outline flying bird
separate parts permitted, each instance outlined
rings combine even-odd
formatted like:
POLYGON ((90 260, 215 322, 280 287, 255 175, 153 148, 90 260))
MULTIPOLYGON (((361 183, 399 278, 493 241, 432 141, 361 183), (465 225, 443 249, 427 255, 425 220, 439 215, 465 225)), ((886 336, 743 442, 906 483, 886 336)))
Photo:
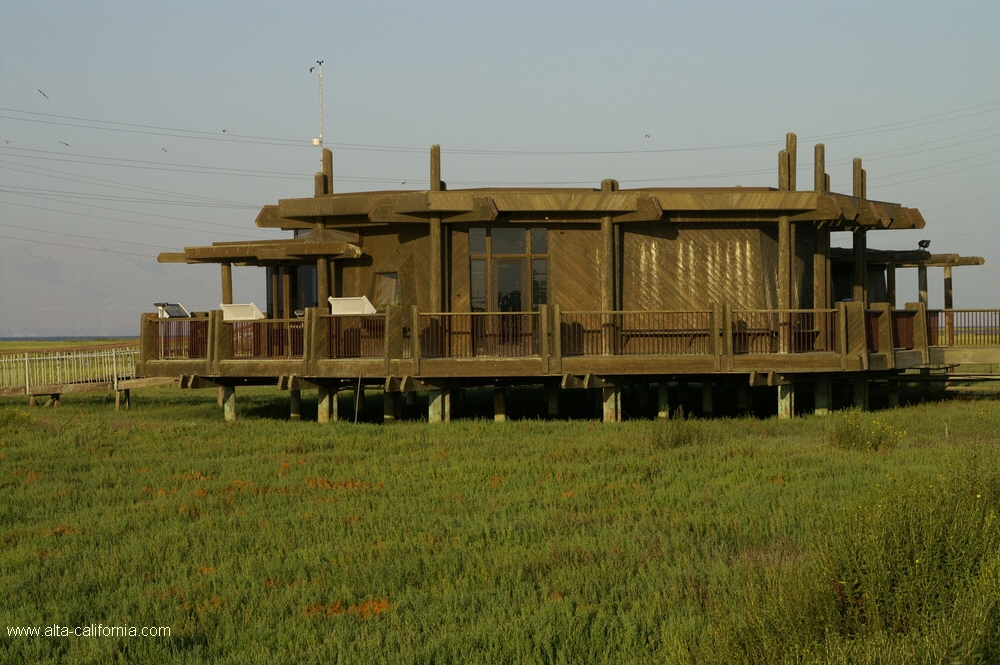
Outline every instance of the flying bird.
POLYGON ((166 153, 167 151, 167 149, 166 148, 162 148, 161 147, 162 151, 166 153))
POLYGON ((12 143, 8 140, 4 142, 8 145, 9 145, 12 143))
POLYGON ((40 89, 36 89, 41 95, 47 99, 49 99, 47 95, 42 91, 40 89))
POLYGON ((73 148, 72 147, 71 145, 67 143, 62 141, 59 141, 57 142, 65 146, 73 148))
POLYGON ((310 69, 309 70, 311 74, 314 71, 315 67, 310 67, 310 69))
POLYGON ((223 128, 222 133, 226 133, 227 131, 228 130, 224 129, 223 128))
POLYGON ((645 134, 645 138, 648 138, 646 139, 650 138, 650 134, 645 134))

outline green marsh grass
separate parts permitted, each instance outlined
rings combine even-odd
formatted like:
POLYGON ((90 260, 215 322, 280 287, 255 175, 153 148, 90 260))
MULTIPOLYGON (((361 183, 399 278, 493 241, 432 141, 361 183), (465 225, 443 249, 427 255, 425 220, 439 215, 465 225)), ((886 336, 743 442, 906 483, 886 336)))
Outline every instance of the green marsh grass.
POLYGON ((357 663, 545 663, 998 662, 1000 547, 995 526, 1000 499, 997 402, 977 401, 925 405, 878 414, 890 427, 907 429, 905 439, 865 454, 829 445, 830 418, 638 421, 607 425, 588 421, 544 421, 369 424, 286 422, 287 400, 273 390, 240 390, 240 421, 225 423, 211 394, 164 389, 135 392, 132 411, 114 412, 107 401, 66 395, 59 410, 26 407, 24 401, 0 400, 0 571, 5 591, 0 611, 6 626, 115 624, 171 626, 170 638, 12 638, 0 640, 0 660, 12 662, 357 663))

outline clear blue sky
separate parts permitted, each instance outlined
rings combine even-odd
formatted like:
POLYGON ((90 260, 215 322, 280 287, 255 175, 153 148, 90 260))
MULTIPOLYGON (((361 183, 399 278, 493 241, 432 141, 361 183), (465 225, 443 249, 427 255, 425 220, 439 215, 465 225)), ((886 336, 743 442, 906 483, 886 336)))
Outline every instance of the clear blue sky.
MULTIPOLYGON (((625 187, 776 185, 776 154, 789 130, 799 135, 799 182, 811 187, 812 144, 824 141, 834 190, 850 192, 851 158, 864 158, 869 197, 919 208, 929 223, 925 231, 871 234, 870 247, 907 248, 930 237, 933 251, 983 255, 985 267, 956 269, 956 307, 1000 306, 1000 70, 996 37, 1000 30, 998 2, 450 3, 31 2, 0 0, 0 336, 54 334, 135 334, 139 315, 157 300, 180 300, 193 310, 216 307, 220 293, 218 268, 157 265, 155 254, 218 240, 268 237, 252 225, 258 209, 279 199, 310 195, 320 153, 309 142, 318 132, 318 81, 308 68, 323 59, 326 145, 334 149, 336 191, 426 187, 429 145, 442 144, 444 178, 451 187, 519 184, 596 186, 611 176, 625 187)), ((238 268, 236 298, 263 302, 263 272, 238 268)), ((916 275, 901 274, 901 301, 915 299, 916 275)), ((940 305, 940 272, 932 271, 932 305, 940 305)))

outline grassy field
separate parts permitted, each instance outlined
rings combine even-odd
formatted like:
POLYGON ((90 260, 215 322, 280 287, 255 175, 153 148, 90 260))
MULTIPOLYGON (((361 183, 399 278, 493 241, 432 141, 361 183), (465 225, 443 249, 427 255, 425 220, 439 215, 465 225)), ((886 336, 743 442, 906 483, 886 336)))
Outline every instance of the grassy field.
POLYGON ((3 662, 282 663, 1000 663, 1000 403, 984 400, 930 404, 871 414, 849 412, 832 418, 635 421, 618 424, 546 421, 362 424, 283 421, 288 401, 273 389, 240 392, 241 421, 225 424, 211 392, 138 390, 132 411, 115 413, 105 399, 67 397, 59 410, 28 409, 23 400, 0 400, 0 615, 7 626, 168 626, 170 637, 3 637, 0 647, 3 662))

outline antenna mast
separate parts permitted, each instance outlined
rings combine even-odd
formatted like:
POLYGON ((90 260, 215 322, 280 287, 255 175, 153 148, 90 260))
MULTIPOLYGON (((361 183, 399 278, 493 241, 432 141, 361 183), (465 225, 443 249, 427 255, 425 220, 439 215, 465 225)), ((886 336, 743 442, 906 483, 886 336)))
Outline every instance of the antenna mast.
POLYGON ((322 66, 324 61, 316 61, 317 67, 310 67, 310 73, 318 75, 319 83, 319 137, 312 139, 312 144, 321 148, 321 165, 323 160, 322 154, 323 146, 323 89, 322 66))

